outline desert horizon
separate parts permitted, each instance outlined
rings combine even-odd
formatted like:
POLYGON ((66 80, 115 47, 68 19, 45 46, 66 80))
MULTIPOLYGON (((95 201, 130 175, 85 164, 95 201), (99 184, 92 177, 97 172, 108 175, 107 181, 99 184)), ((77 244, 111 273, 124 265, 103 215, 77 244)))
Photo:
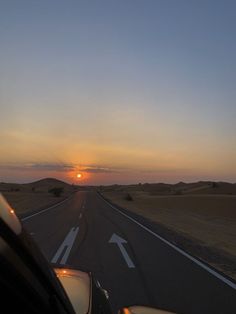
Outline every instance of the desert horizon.
POLYGON ((112 185, 86 186, 70 184, 53 178, 45 178, 40 180, 26 184, 6 183, 0 183, 0 191, 6 198, 19 216, 24 217, 32 213, 39 212, 50 206, 57 204, 69 198, 76 193, 89 193, 89 191, 94 191, 116 206, 120 207, 138 215, 158 225, 161 229, 165 237, 176 243, 181 247, 209 263, 228 275, 236 279, 236 275, 234 267, 236 252, 236 227, 236 212, 235 208, 236 198, 236 184, 225 182, 202 181, 189 183, 179 182, 175 184, 159 183, 151 183, 122 185, 116 184, 112 185), (213 253, 215 257, 214 262, 210 261, 213 253), (56 194, 57 190, 60 194, 56 194), (211 231, 209 234, 209 227, 211 231))
POLYGON ((23 181, 0 181, 0 184, 13 184, 24 185, 31 184, 46 180, 53 180, 60 181, 67 184, 72 185, 85 186, 93 186, 97 187, 102 186, 111 186, 115 185, 126 186, 131 185, 160 184, 172 185, 185 184, 208 183, 217 183, 236 184, 236 181, 232 180, 221 180, 199 179, 201 178, 194 180, 179 180, 172 182, 174 181, 152 181, 148 182, 146 181, 142 181, 134 182, 132 181, 128 183, 119 183, 115 182, 103 184, 86 184, 80 181, 72 180, 65 180, 55 177, 40 177, 34 180, 25 180, 22 178, 23 181))

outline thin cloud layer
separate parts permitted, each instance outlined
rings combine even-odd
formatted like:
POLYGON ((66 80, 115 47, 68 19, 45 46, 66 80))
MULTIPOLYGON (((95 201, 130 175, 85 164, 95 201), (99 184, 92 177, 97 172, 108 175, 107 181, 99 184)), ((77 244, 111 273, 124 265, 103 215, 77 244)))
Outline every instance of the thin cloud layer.
POLYGON ((74 170, 75 168, 73 165, 67 164, 46 163, 28 163, 26 164, 0 164, 0 168, 2 169, 13 170, 27 171, 25 170, 46 171, 53 171, 66 172, 74 170))
POLYGON ((93 166, 95 167, 88 167, 82 170, 83 171, 89 173, 94 173, 92 174, 101 173, 117 173, 120 171, 110 168, 103 167, 99 167, 93 166))

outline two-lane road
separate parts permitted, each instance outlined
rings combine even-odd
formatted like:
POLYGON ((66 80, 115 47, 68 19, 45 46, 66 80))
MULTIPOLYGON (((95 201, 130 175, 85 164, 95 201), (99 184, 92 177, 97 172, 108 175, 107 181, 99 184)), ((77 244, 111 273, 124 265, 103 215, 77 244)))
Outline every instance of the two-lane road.
POLYGON ((159 237, 154 225, 152 230, 140 222, 133 215, 122 212, 112 206, 104 200, 95 192, 89 191, 87 192, 79 192, 67 200, 60 204, 42 212, 24 219, 24 224, 26 228, 32 235, 49 261, 56 265, 65 265, 87 271, 91 271, 109 293, 112 306, 114 312, 123 306, 136 304, 153 306, 184 314, 236 314, 236 285, 197 261, 159 237))

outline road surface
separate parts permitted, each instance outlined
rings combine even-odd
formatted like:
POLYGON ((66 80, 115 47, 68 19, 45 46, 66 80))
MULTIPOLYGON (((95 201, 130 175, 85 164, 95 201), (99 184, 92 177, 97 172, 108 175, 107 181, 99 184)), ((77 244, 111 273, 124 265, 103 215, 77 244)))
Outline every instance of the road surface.
POLYGON ((133 214, 121 211, 108 203, 95 192, 91 191, 78 192, 68 199, 60 204, 24 219, 23 224, 39 245, 46 257, 54 266, 63 265, 86 271, 91 271, 109 293, 112 307, 115 314, 120 307, 136 304, 152 306, 184 314, 236 314, 236 285, 197 261, 159 237, 157 226, 151 224, 147 225, 133 214))

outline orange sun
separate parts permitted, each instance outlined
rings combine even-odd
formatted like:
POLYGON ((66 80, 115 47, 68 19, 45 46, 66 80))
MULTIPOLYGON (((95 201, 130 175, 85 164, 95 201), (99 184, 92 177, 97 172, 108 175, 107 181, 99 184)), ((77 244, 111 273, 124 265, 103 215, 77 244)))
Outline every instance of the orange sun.
POLYGON ((82 178, 82 174, 80 173, 78 173, 77 176, 78 179, 81 179, 82 178))

